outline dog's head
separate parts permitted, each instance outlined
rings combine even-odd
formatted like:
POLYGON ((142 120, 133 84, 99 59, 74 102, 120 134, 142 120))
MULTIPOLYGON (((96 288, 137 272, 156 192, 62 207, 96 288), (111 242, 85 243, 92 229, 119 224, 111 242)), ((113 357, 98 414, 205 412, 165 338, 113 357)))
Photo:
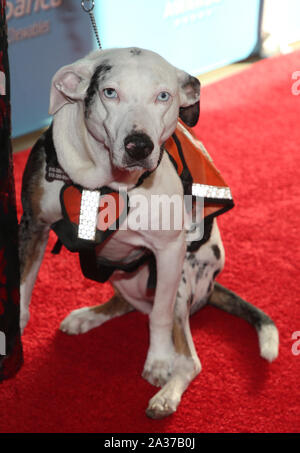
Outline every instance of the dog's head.
POLYGON ((200 82, 195 78, 173 66, 156 53, 147 50, 135 48, 125 48, 93 52, 85 58, 62 68, 56 73, 52 81, 49 113, 53 115, 67 104, 74 103, 80 104, 86 129, 99 143, 103 144, 109 153, 112 165, 116 168, 130 171, 139 169, 152 170, 158 165, 162 145, 174 131, 179 117, 189 126, 193 126, 197 123, 199 116, 200 82))

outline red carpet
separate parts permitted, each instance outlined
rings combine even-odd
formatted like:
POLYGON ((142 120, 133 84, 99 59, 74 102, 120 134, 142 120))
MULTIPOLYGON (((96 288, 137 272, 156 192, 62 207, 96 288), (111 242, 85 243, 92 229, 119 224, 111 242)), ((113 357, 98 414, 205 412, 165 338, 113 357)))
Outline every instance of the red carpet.
MULTIPOLYGON (((271 365, 259 357, 256 332, 243 321, 209 307, 193 316, 191 323, 195 343, 204 369, 187 391, 176 414, 162 421, 149 420, 144 413, 149 399, 157 390, 140 377, 148 346, 147 318, 137 312, 113 321, 85 335, 72 338, 58 331, 59 323, 71 309, 107 300, 111 293, 110 285, 98 285, 85 280, 80 274, 77 257, 64 250, 59 257, 49 254, 55 240, 52 235, 33 296, 30 323, 24 336, 25 364, 16 378, 0 385, 0 432, 246 432, 300 432, 300 394, 299 390, 300 358, 291 353, 291 334, 300 329, 299 270, 300 128, 300 96, 291 95, 292 73, 300 68, 300 52, 260 62, 244 72, 203 89, 201 117, 197 131, 233 191, 236 207, 220 219, 227 256, 227 264, 220 281, 267 312, 278 324, 281 342, 279 359, 271 365)), ((15 168, 18 196, 20 191, 20 180, 27 153, 15 155, 15 168)))

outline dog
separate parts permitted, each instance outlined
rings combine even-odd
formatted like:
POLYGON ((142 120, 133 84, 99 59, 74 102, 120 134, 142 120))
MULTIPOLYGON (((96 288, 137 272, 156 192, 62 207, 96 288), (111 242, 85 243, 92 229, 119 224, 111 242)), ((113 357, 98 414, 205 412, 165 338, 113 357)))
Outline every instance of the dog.
MULTIPOLYGON (((21 330, 23 331, 29 319, 29 304, 34 284, 44 253, 50 229, 59 224, 63 217, 60 193, 67 180, 89 192, 94 192, 102 186, 116 191, 125 190, 130 202, 133 196, 141 196, 148 202, 153 195, 179 196, 184 211, 184 188, 173 163, 163 147, 178 126, 178 121, 193 127, 199 119, 200 83, 198 79, 175 67, 153 51, 136 48, 125 48, 95 51, 75 63, 59 69, 52 80, 49 112, 53 117, 53 123, 33 147, 24 172, 22 190, 23 215, 20 223, 21 303, 21 330), (62 179, 45 177, 54 160, 58 160, 53 166, 61 171, 62 179)), ((265 314, 216 282, 215 278, 224 266, 224 250, 216 220, 214 217, 196 249, 189 249, 187 233, 191 225, 161 230, 120 228, 95 247, 96 260, 118 263, 107 275, 115 290, 115 294, 106 304, 74 310, 62 322, 60 328, 63 332, 73 335, 84 333, 111 319, 136 309, 149 315, 150 343, 142 375, 150 383, 161 388, 149 402, 146 412, 150 418, 162 418, 176 411, 184 391, 201 370, 201 364, 194 346, 188 318, 207 303, 241 317, 253 325, 257 330, 261 356, 270 362, 278 356, 278 331, 272 320, 265 314), (150 256, 154 257, 156 279, 154 291, 149 290, 150 265, 144 258, 150 256), (129 272, 125 265, 133 262, 139 263, 129 272)), ((141 216, 148 216, 149 203, 141 205, 141 216)), ((128 220, 136 213, 134 208, 128 212, 128 220)), ((91 256, 88 252, 86 261, 89 266, 91 256)))

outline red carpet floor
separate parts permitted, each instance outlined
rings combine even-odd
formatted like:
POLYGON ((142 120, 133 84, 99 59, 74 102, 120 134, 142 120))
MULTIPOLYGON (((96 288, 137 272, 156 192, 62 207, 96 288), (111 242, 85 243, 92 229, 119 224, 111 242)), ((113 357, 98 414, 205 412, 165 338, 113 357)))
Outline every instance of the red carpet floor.
MULTIPOLYGON (((281 342, 279 359, 272 364, 266 363, 259 355, 256 332, 243 321, 210 307, 205 308, 193 317, 191 323, 195 344, 204 369, 187 391, 177 413, 162 421, 149 420, 144 414, 149 398, 157 391, 140 377, 148 346, 147 316, 135 313, 113 321, 85 335, 72 338, 58 331, 59 323, 72 309, 106 300, 111 294, 110 285, 98 285, 85 280, 80 274, 77 257, 64 250, 59 257, 49 254, 55 240, 52 235, 32 299, 31 320, 24 336, 25 364, 16 378, 0 385, 0 431, 5 432, 281 432, 300 432, 300 357, 291 354, 292 332, 300 330, 299 270, 300 128, 300 96, 291 95, 292 73, 300 68, 300 52, 257 63, 244 72, 205 88, 202 93, 202 112, 197 132, 205 144, 233 191, 236 207, 220 219, 227 256, 227 264, 220 281, 267 312, 278 324, 281 342)), ((18 198, 20 191, 20 180, 27 153, 15 155, 15 168, 18 198)))

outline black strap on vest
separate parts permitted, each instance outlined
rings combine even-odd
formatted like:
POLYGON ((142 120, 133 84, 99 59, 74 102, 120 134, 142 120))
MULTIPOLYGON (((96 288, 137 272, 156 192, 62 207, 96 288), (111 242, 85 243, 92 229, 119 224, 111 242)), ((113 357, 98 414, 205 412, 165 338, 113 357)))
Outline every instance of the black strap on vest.
MULTIPOLYGON (((190 171, 187 165, 185 160, 184 155, 182 148, 181 143, 176 134, 174 133, 172 137, 177 147, 178 153, 182 163, 183 169, 180 178, 183 185, 184 193, 184 195, 192 195, 192 189, 193 179, 190 171)), ((172 156, 169 155, 171 161, 177 170, 177 165, 172 156)))
POLYGON ((114 262, 102 257, 97 257, 94 249, 81 251, 79 253, 81 269, 86 278, 102 283, 106 282, 110 278, 114 271, 118 270, 131 273, 137 271, 139 267, 145 264, 148 264, 149 270, 149 275, 147 285, 147 289, 155 289, 156 285, 156 261, 153 253, 147 252, 137 259, 129 263, 114 262))

